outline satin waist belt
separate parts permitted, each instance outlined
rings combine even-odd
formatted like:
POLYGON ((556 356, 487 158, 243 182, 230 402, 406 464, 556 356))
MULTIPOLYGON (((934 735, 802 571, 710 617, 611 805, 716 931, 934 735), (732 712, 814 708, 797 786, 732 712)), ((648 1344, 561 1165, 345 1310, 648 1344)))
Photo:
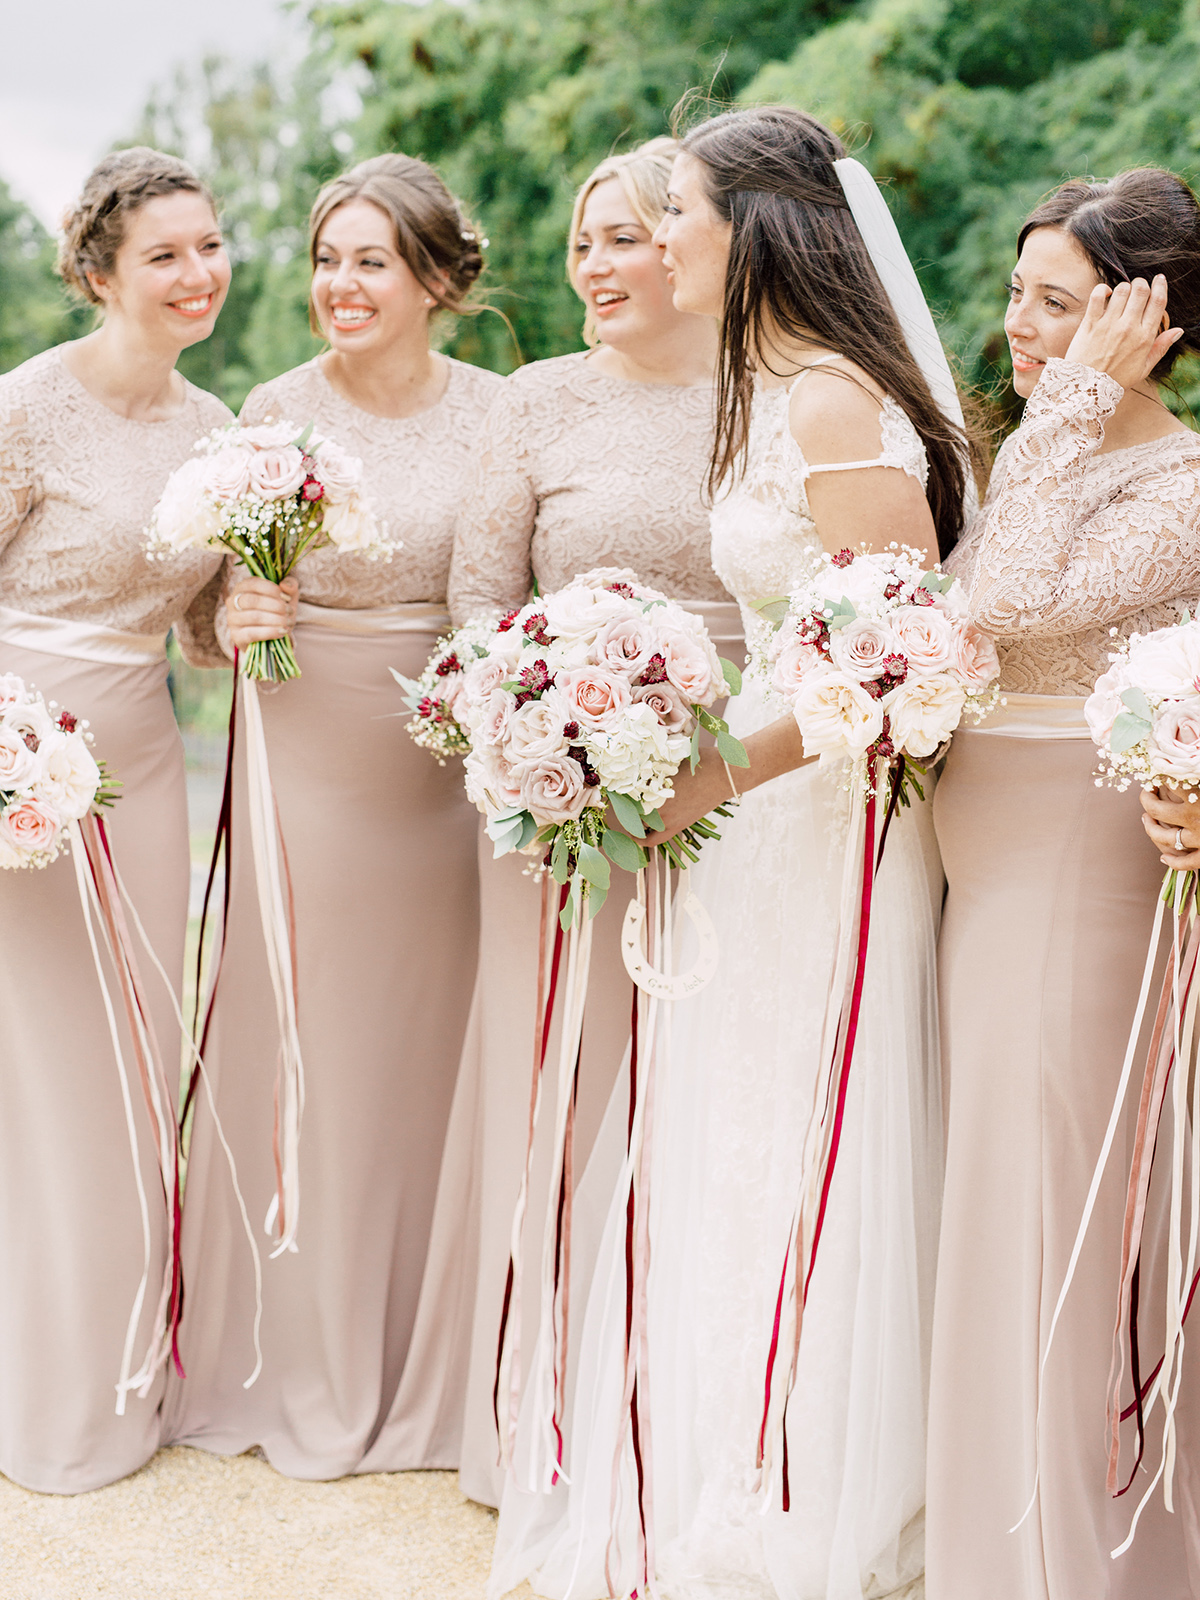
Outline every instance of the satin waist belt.
POLYGON ((714 645, 742 643, 744 638, 740 606, 735 601, 699 601, 679 600, 678 604, 685 610, 701 617, 714 645))
POLYGON ((1055 696, 1007 693, 991 714, 978 727, 966 722, 960 731, 1033 739, 1090 739, 1091 735, 1084 717, 1085 696, 1055 696))
POLYGON ((347 635, 382 635, 413 632, 437 634, 448 631, 451 619, 444 605, 427 602, 404 603, 381 607, 356 609, 328 607, 301 601, 298 606, 297 627, 314 627, 347 635))
POLYGON ((143 634, 122 631, 102 624, 27 613, 0 605, 0 646, 7 644, 68 658, 106 664, 152 664, 165 658, 167 632, 143 634))

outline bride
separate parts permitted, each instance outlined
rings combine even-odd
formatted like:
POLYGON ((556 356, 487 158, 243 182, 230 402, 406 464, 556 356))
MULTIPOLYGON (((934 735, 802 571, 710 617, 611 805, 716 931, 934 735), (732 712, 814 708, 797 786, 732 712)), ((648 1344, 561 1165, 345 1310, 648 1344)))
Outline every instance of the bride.
MULTIPOLYGON (((874 1600, 923 1593, 924 1412, 942 1147, 933 966, 942 880, 927 800, 896 818, 877 885, 867 982, 838 1167, 806 1311, 788 1423, 791 1510, 757 1488, 756 1452, 768 1350, 816 1073, 851 801, 841 775, 806 758, 796 725, 752 679, 727 712, 751 762, 733 777, 712 752, 662 811, 670 834, 741 789, 742 804, 694 873, 693 885, 716 925, 722 960, 710 986, 674 1008, 669 1060, 654 1110, 650 1271, 646 1309, 649 1387, 636 1446, 622 1420, 625 1323, 625 1191, 616 1193, 587 1305, 565 1477, 548 1496, 523 1488, 521 1432, 501 1514, 491 1594, 500 1597, 528 1577, 536 1593, 568 1600, 638 1592, 685 1600, 874 1600)), ((802 582, 824 550, 908 544, 938 559, 962 531, 966 443, 949 370, 905 255, 874 182, 821 124, 793 109, 726 112, 684 139, 659 233, 678 308, 719 318, 718 416, 712 463, 714 568, 741 605, 751 645, 766 627, 754 604, 802 582)))

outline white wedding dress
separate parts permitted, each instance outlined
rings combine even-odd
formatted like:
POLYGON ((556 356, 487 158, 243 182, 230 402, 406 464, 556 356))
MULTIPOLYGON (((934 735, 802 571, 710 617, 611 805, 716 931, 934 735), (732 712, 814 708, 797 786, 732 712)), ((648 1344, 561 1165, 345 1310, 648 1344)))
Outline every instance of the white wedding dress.
MULTIPOLYGON (((669 1058, 655 1108, 651 1218, 649 1441, 641 1441, 652 1494, 658 1596, 667 1600, 914 1600, 923 1594, 924 1447, 929 1341, 941 1174, 941 1122, 935 1000, 935 945, 943 880, 927 801, 895 816, 875 892, 866 986, 842 1143, 805 1317, 789 1423, 791 1512, 756 1494, 756 1448, 771 1327, 813 1096, 851 802, 840 772, 808 766, 749 793, 692 873, 692 884, 716 924, 721 964, 709 987, 674 1007, 669 1058)), ((578 1353, 565 1483, 548 1496, 526 1492, 510 1477, 502 1507, 490 1594, 496 1600, 528 1577, 535 1593, 561 1600, 596 1600, 608 1593, 605 1574, 624 1351, 624 1195, 612 1202, 590 1283, 576 1284, 588 1305, 578 1353)), ((822 548, 804 494, 809 470, 788 428, 788 387, 756 394, 746 472, 713 512, 713 566, 742 607, 751 644, 766 627, 752 603, 795 586, 811 572, 822 548)), ((889 400, 881 413, 882 452, 874 463, 925 478, 925 452, 903 413, 889 400)), ((635 1585, 636 1519, 632 1450, 626 1440, 620 1471, 618 1593, 635 1585)), ((612 1183, 626 1114, 619 1082, 611 1114, 613 1141, 599 1143, 581 1193, 612 1183)), ((781 710, 751 678, 727 715, 741 735, 772 721, 781 710)))

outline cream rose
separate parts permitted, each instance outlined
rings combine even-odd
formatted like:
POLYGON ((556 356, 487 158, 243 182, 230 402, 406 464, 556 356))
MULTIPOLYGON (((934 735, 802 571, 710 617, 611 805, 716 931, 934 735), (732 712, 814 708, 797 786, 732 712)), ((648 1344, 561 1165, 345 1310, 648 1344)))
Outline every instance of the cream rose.
POLYGON ((1193 782, 1200 781, 1200 695, 1172 703, 1161 708, 1154 720, 1148 744, 1152 766, 1155 772, 1164 776, 1193 782))
POLYGON ((953 637, 949 667, 967 686, 969 692, 976 692, 987 687, 999 675, 999 661, 994 641, 986 634, 966 622, 954 622, 953 637))
POLYGON ((516 708, 516 696, 510 691, 496 687, 482 704, 479 726, 480 736, 484 743, 491 745, 501 745, 505 740, 511 715, 516 708))
POLYGON ((488 746, 472 750, 464 759, 464 779, 467 796, 478 809, 489 816, 522 804, 519 779, 496 746, 488 746))
POLYGON ((547 757, 521 764, 517 771, 520 784, 521 802, 531 813, 539 825, 560 823, 580 816, 588 802, 590 791, 584 782, 582 769, 577 761, 567 756, 547 757))
POLYGON ((627 613, 628 600, 603 589, 574 584, 547 598, 540 608, 545 617, 548 635, 571 639, 594 636, 607 624, 617 620, 627 613))
POLYGON ((13 731, 23 737, 29 734, 37 746, 57 731, 53 719, 40 701, 29 701, 23 704, 10 707, 0 718, 0 725, 13 731))
POLYGON ((39 764, 36 757, 29 749, 20 733, 14 729, 0 726, 0 790, 9 792, 27 786, 37 773, 39 764))
POLYGON ((559 677, 559 686, 576 719, 590 727, 609 728, 632 703, 632 691, 626 677, 605 667, 586 665, 569 669, 559 677))
POLYGON ((239 500, 249 493, 251 484, 250 466, 254 452, 248 449, 233 445, 228 445, 204 460, 205 474, 205 485, 209 493, 218 500, 231 501, 239 500))
POLYGON ((26 691, 24 682, 16 673, 0 674, 0 713, 24 700, 26 691))
POLYGON ((1114 667, 1097 679, 1092 692, 1085 703, 1084 713, 1093 741, 1098 745, 1106 745, 1116 719, 1126 708, 1120 698, 1121 693, 1129 686, 1128 672, 1123 663, 1114 667))
POLYGON ((1129 663, 1131 675, 1148 694, 1156 699, 1182 699, 1200 693, 1200 632, 1194 626, 1164 629, 1130 644, 1129 663))
POLYGON ((222 532, 222 523, 207 492, 208 478, 208 460, 197 458, 188 461, 171 474, 155 509, 152 525, 158 540, 177 551, 208 545, 218 539, 222 532))
POLYGON ((297 493, 305 482, 306 474, 302 452, 293 445, 261 449, 255 452, 249 463, 250 490, 266 501, 279 501, 297 493))
POLYGON ((715 652, 703 639, 681 631, 672 631, 666 634, 665 667, 668 679, 689 703, 708 704, 724 686, 715 652))
POLYGON ((806 754, 860 757, 883 731, 883 711, 880 702, 872 697, 854 680, 832 667, 805 675, 793 704, 793 714, 803 737, 806 754))
POLYGON ((498 656, 493 655, 473 661, 464 674, 464 685, 468 698, 474 703, 485 703, 492 691, 511 678, 512 664, 498 656))
POLYGON ((697 722, 688 704, 670 681, 654 684, 636 686, 633 690, 634 703, 649 706, 669 733, 690 736, 697 722))
POLYGON ((51 803, 62 816, 75 819, 82 818, 91 807, 100 779, 99 769, 84 740, 77 734, 69 734, 56 730, 46 737, 39 748, 38 757, 41 772, 37 781, 37 793, 51 803))
POLYGON ((889 716, 892 742, 898 751, 919 758, 931 755, 953 732, 959 722, 966 696, 963 686, 946 673, 922 678, 910 678, 886 696, 883 703, 889 716))
POLYGON ((827 664, 825 659, 815 647, 793 640, 783 647, 776 661, 772 676, 772 688, 786 699, 792 699, 807 676, 814 671, 823 670, 827 664))
POLYGON ((353 456, 331 441, 324 441, 316 447, 314 455, 317 465, 316 475, 322 484, 331 503, 336 503, 350 499, 360 488, 364 463, 358 458, 353 456))
POLYGON ((235 436, 237 442, 246 444, 257 450, 283 448, 294 444, 301 431, 296 425, 288 421, 278 421, 254 425, 239 430, 235 436))
POLYGON ((920 607, 900 607, 892 613, 889 620, 898 644, 899 652, 905 656, 912 672, 919 674, 941 673, 951 664, 954 640, 953 626, 947 616, 934 606, 920 607))
POLYGON ((858 681, 877 678, 883 674, 885 658, 903 651, 897 638, 885 623, 859 617, 842 627, 831 632, 829 640, 830 655, 835 666, 858 681))
POLYGON ((554 690, 549 690, 540 700, 528 702, 512 712, 508 724, 505 748, 508 759, 514 764, 561 756, 566 752, 569 742, 563 732, 564 725, 572 719, 570 709, 554 690))
POLYGON ((13 802, 0 815, 0 841, 8 845, 23 857, 43 854, 54 849, 61 830, 59 819, 50 803, 39 798, 24 798, 13 802))
POLYGON ((380 541, 380 530, 372 513, 356 497, 344 502, 332 502, 325 506, 322 525, 325 532, 341 552, 369 550, 380 541))
POLYGON ((594 651, 599 663, 624 674, 631 679, 637 677, 644 670, 656 648, 655 637, 642 617, 625 616, 605 625, 596 636, 594 651))

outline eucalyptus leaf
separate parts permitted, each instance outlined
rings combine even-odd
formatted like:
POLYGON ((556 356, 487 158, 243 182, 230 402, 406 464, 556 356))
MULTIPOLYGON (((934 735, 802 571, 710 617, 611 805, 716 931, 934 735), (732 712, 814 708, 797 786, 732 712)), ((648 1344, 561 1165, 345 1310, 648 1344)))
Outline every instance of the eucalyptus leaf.
POLYGON ((579 874, 591 885, 607 890, 611 876, 610 866, 602 852, 590 844, 582 843, 579 848, 578 863, 579 874))
POLYGON ((551 851, 550 866, 552 875, 557 883, 561 885, 568 881, 569 873, 569 851, 564 837, 560 834, 556 839, 551 851))
POLYGON ((738 739, 726 730, 720 730, 716 736, 718 753, 729 766, 748 768, 750 763, 743 745, 738 739))
POLYGON ((602 837, 602 847, 605 853, 614 864, 623 870, 634 873, 646 865, 646 856, 644 851, 628 834, 606 827, 602 837))
POLYGON ((642 815, 636 801, 625 794, 609 790, 609 802, 618 820, 627 833, 637 838, 644 838, 646 830, 643 824, 642 815))
POLYGON ((1147 719, 1130 712, 1122 712, 1115 720, 1109 738, 1109 747, 1114 754, 1121 754, 1137 745, 1147 738, 1151 730, 1151 722, 1147 719))
POLYGON ((954 575, 949 573, 938 573, 930 571, 922 576, 919 587, 931 593, 944 594, 948 592, 954 583, 954 575))
POLYGON ((844 597, 841 601, 827 603, 824 613, 827 624, 830 631, 838 630, 856 619, 858 614, 853 604, 849 599, 844 597))
POLYGON ((768 598, 754 604, 754 609, 768 621, 778 628, 785 618, 788 611, 790 602, 787 596, 768 598))
POLYGON ((651 809, 642 813, 644 822, 648 825, 651 831, 662 831, 664 824, 661 816, 657 809, 651 809))
POLYGON ((1153 710, 1143 690, 1138 687, 1134 686, 1122 691, 1120 699, 1127 709, 1137 717, 1144 719, 1148 722, 1153 722, 1153 710))
POLYGON ((742 689, 742 673, 735 663, 725 658, 719 658, 727 687, 731 695, 738 695, 742 689))
POLYGON ((589 891, 587 898, 587 913, 589 919, 594 918, 603 906, 608 896, 608 888, 592 886, 589 891))
POLYGON ((294 447, 299 449, 304 452, 313 433, 314 429, 314 424, 311 420, 303 430, 299 436, 294 442, 294 447))
POLYGON ((526 812, 523 822, 521 835, 518 843, 515 847, 517 851, 522 851, 533 841, 538 832, 538 825, 530 813, 526 812))

